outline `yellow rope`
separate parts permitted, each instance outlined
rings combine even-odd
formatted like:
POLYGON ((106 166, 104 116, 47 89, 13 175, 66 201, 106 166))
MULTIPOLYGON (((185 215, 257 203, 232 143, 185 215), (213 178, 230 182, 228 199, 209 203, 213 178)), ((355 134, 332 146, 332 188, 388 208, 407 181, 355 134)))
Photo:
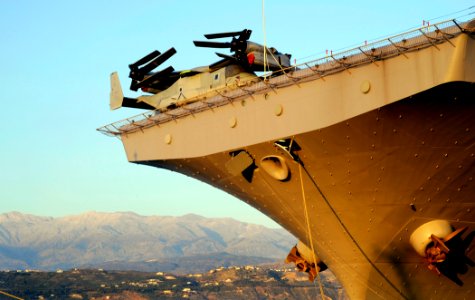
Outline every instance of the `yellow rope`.
POLYGON ((263 33, 264 41, 263 45, 264 49, 264 79, 266 75, 267 60, 267 56, 266 37, 266 29, 265 22, 266 24, 265 15, 265 0, 262 0, 262 19, 263 33))
POLYGON ((8 297, 19 300, 25 300, 22 298, 20 298, 16 296, 10 294, 6 292, 0 290, 0 294, 2 294, 8 297))
POLYGON ((299 163, 298 162, 299 167, 299 171, 301 186, 304 208, 306 222, 307 228, 307 237, 310 242, 311 249, 312 251, 313 261, 315 265, 320 292, 322 299, 326 299, 324 294, 323 287, 320 276, 316 257, 315 255, 315 251, 312 238, 311 237, 311 232, 309 218, 307 206, 305 193, 302 174, 301 168, 301 164, 299 163))

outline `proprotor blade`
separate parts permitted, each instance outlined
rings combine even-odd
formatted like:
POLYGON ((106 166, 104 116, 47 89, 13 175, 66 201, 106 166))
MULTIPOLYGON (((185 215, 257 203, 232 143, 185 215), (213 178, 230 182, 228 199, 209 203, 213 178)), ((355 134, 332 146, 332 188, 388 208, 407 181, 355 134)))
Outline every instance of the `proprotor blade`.
POLYGON ((200 41, 193 41, 194 45, 198 47, 202 47, 217 48, 229 48, 231 47, 231 43, 227 42, 218 42, 200 41))
POLYGON ((131 77, 138 80, 142 80, 145 76, 148 73, 164 62, 176 53, 176 52, 175 48, 171 48, 165 52, 157 57, 148 64, 141 68, 137 70, 137 75, 136 77, 132 77, 132 71, 131 73, 131 77))
POLYGON ((239 61, 236 57, 225 54, 220 53, 216 52, 215 54, 220 57, 231 61, 237 63, 239 63, 239 61))
POLYGON ((131 88, 131 90, 136 91, 140 88, 149 86, 151 84, 156 81, 161 79, 162 78, 167 78, 168 75, 174 71, 174 67, 170 66, 169 67, 150 76, 144 80, 140 82, 136 82, 132 83, 131 88))
POLYGON ((130 70, 137 69, 139 66, 144 64, 150 61, 155 58, 161 54, 158 50, 154 50, 154 51, 145 56, 134 63, 130 64, 129 65, 130 70))
POLYGON ((207 34, 203 35, 208 39, 211 39, 227 37, 234 37, 240 35, 244 32, 246 31, 246 29, 242 31, 232 32, 219 33, 211 34, 207 34))

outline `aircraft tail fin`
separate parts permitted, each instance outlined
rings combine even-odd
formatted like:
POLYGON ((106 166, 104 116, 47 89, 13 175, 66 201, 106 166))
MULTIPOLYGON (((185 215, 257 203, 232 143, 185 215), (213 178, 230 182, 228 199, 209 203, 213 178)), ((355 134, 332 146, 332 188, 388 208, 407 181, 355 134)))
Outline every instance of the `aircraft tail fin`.
POLYGON ((110 77, 111 90, 110 93, 110 109, 113 110, 117 109, 121 107, 123 102, 124 96, 119 78, 117 72, 113 72, 110 77))
POLYGON ((117 72, 113 72, 110 76, 111 91, 110 92, 110 109, 113 110, 123 107, 143 109, 149 110, 153 110, 156 108, 143 100, 151 96, 141 96, 138 98, 134 98, 124 97, 123 91, 121 85, 118 74, 117 72))

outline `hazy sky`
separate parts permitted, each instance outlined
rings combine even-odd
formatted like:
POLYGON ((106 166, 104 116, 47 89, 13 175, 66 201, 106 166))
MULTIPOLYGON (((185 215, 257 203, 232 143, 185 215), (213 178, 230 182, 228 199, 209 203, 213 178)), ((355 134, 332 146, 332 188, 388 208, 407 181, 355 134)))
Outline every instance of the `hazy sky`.
MULTIPOLYGON (((213 49, 195 48, 191 40, 203 40, 202 34, 247 29, 253 29, 252 41, 263 42, 262 0, 131 1, 84 0, 80 1, 40 1, 0 0, 0 166, 0 213, 14 211, 49 216, 60 216, 78 214, 87 211, 131 211, 145 215, 179 215, 194 213, 209 217, 232 217, 239 220, 277 227, 270 219, 238 200, 214 188, 179 174, 150 167, 128 163, 120 140, 103 135, 96 131, 98 127, 139 113, 139 110, 126 109, 110 112, 108 106, 109 88, 109 73, 118 71, 125 87, 128 83, 128 65, 155 49, 162 51, 174 46, 179 52, 168 61, 177 69, 185 69, 218 61, 213 49)), ((266 38, 268 45, 293 55, 297 63, 320 57, 326 49, 334 51, 397 33, 422 25, 423 20, 440 21, 458 12, 457 17, 474 11, 474 0, 388 1, 369 1, 265 0, 266 38), (459 12, 471 6, 471 10, 459 12)), ((136 96, 132 91, 126 91, 127 96, 136 96)))

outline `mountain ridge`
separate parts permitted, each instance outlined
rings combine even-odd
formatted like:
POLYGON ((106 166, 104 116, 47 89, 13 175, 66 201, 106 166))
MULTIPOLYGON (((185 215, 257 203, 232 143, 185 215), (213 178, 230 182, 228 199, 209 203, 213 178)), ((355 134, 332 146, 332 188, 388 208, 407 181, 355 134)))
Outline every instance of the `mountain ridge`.
POLYGON ((295 243, 296 239, 283 229, 274 229, 259 225, 241 222, 231 218, 207 218, 192 214, 177 217, 169 216, 142 216, 132 212, 106 213, 91 211, 81 214, 55 218, 38 216, 16 212, 0 214, 0 269, 29 269, 52 270, 58 268, 67 269, 86 265, 91 266, 102 264, 107 261, 123 262, 122 265, 127 265, 131 262, 143 262, 148 260, 167 261, 180 261, 179 258, 202 257, 209 265, 215 254, 226 253, 233 257, 233 261, 248 260, 256 262, 261 258, 264 263, 270 260, 283 260, 290 249, 295 243))

